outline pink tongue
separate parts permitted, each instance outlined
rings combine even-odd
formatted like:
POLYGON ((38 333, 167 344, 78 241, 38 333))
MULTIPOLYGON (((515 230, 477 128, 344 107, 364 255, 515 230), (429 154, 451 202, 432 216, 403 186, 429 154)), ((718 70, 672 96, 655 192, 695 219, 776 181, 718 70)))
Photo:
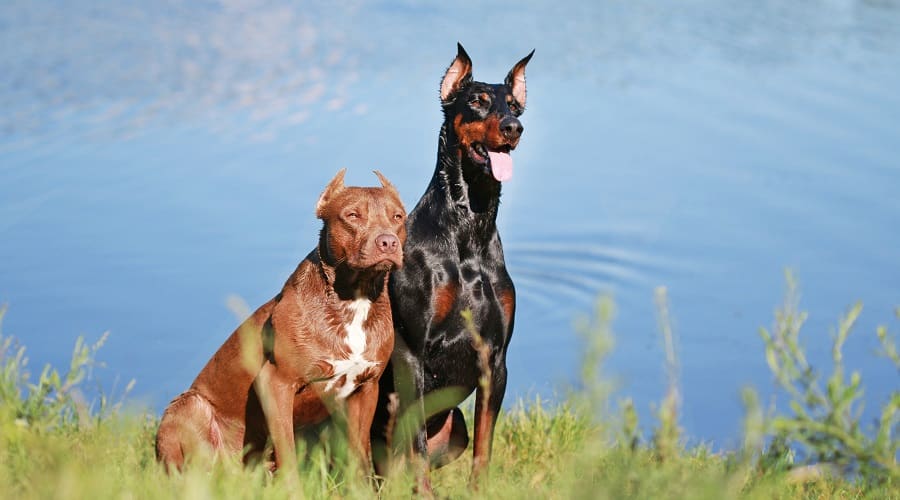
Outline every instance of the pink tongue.
POLYGON ((501 182, 511 179, 513 174, 513 166, 511 157, 508 153, 500 152, 494 152, 488 151, 491 164, 492 173, 495 179, 501 182))

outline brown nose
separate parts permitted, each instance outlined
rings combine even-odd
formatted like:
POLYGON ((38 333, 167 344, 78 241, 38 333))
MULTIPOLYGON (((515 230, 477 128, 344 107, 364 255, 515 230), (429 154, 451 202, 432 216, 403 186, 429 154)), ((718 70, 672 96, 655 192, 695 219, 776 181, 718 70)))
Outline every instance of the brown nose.
POLYGON ((382 234, 377 236, 375 240, 376 246, 379 251, 383 253, 395 253, 399 249, 400 245, 399 239, 395 235, 389 234, 382 234))

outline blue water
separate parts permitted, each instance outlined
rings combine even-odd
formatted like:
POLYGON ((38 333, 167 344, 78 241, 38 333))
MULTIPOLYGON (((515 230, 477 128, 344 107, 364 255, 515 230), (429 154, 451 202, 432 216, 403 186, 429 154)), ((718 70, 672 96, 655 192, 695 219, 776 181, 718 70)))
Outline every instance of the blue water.
POLYGON ((357 2, 346 4, 246 1, 178 3, 142 2, 96 7, 93 2, 4 2, 0 10, 0 302, 9 306, 2 330, 27 345, 33 371, 48 362, 65 367, 76 336, 112 332, 99 357, 108 365, 94 373, 110 391, 136 378, 133 396, 159 410, 190 381, 238 322, 225 301, 237 295, 254 308, 272 296, 317 239, 313 207, 320 190, 339 168, 348 167, 348 183, 376 185, 375 167, 392 179, 411 209, 433 173, 440 119, 437 85, 460 40, 474 60, 475 78, 493 83, 533 47, 537 53, 528 67, 528 106, 513 179, 504 186, 499 224, 520 304, 510 355, 508 401, 538 393, 550 397, 577 379, 582 342, 572 325, 601 294, 612 294, 617 304, 615 351, 603 370, 617 381, 616 397, 633 397, 646 425, 665 390, 664 356, 653 303, 654 287, 667 286, 678 344, 683 401, 682 424, 692 438, 727 448, 739 442, 740 387, 754 385, 767 397, 774 392, 757 328, 771 325, 784 290, 783 269, 790 266, 800 279, 803 308, 811 312, 803 336, 815 363, 826 363, 836 319, 855 301, 864 301, 864 312, 846 348, 846 362, 863 373, 870 415, 900 383, 896 370, 875 356, 877 324, 900 332, 893 310, 900 301, 900 2, 837 0, 819 2, 609 1, 567 5, 518 0, 485 7, 481 3, 357 2))

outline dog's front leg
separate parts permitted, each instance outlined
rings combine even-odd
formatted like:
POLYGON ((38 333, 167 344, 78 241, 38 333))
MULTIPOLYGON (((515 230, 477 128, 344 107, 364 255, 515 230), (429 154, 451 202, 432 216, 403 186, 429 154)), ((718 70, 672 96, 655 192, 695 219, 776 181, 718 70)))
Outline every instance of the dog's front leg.
POLYGON ((413 354, 399 335, 395 341, 395 349, 391 359, 394 367, 395 387, 399 394, 400 405, 394 439, 394 451, 405 454, 412 450, 411 458, 415 462, 413 466, 416 470, 418 492, 426 495, 432 492, 428 475, 428 457, 427 434, 425 426, 426 416, 424 402, 424 367, 417 356, 413 354), (409 447, 404 451, 401 447, 409 447))
POLYGON ((499 356, 498 362, 492 363, 491 375, 487 384, 479 384, 476 391, 473 456, 472 474, 470 478, 470 485, 476 488, 485 474, 491 458, 494 429, 504 396, 507 382, 507 371, 505 361, 505 356, 499 356))
POLYGON ((365 475, 369 474, 372 466, 371 461, 371 444, 370 431, 378 399, 378 381, 369 381, 359 387, 346 401, 346 412, 348 439, 350 446, 356 454, 365 475))
POLYGON ((297 391, 297 385, 288 380, 284 380, 273 363, 266 362, 256 379, 254 385, 261 404, 274 448, 274 457, 276 469, 296 470, 296 449, 294 439, 293 418, 292 413, 294 396, 297 391))

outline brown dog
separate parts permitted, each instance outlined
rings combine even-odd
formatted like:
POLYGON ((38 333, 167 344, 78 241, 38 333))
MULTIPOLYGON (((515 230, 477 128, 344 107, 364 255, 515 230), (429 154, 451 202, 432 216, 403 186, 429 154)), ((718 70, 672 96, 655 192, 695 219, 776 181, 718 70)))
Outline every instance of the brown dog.
POLYGON ((156 442, 157 458, 169 468, 183 468, 186 456, 202 449, 238 455, 262 457, 268 440, 274 445, 275 468, 295 466, 294 429, 319 423, 338 410, 346 416, 350 445, 366 464, 371 456, 369 433, 378 394, 378 382, 394 346, 392 317, 386 287, 388 272, 402 266, 406 214, 396 189, 377 171, 382 188, 343 187, 344 170, 340 171, 325 189, 316 206, 316 216, 324 222, 317 247, 299 265, 279 293, 245 321, 216 352, 187 391, 174 399, 163 414, 156 442))

